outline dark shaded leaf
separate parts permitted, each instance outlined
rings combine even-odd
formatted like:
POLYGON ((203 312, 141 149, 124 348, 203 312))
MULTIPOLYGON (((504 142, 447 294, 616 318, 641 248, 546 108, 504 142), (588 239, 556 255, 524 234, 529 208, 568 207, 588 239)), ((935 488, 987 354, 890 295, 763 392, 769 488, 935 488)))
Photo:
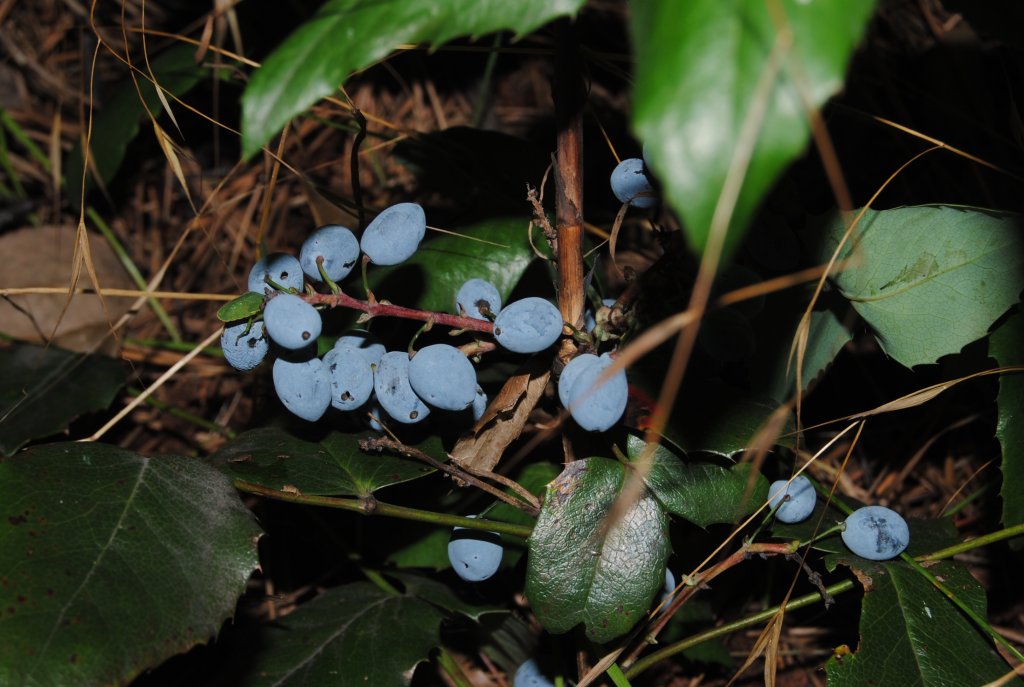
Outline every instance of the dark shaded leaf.
MULTIPOLYGON (((655 449, 653 466, 647 478, 647 486, 667 510, 702 527, 718 523, 735 523, 761 506, 767 500, 768 482, 761 474, 753 474, 752 465, 741 463, 728 468, 706 462, 684 462, 663 446, 658 445, 655 449)), ((635 460, 643 451, 646 445, 643 439, 631 435, 627 441, 627 455, 635 460)))
POLYGON ((74 419, 86 413, 108 408, 125 382, 125 369, 119 361, 99 355, 86 355, 52 347, 47 348, 28 345, 17 345, 0 352, 0 453, 10 455, 30 440, 50 436, 64 429, 74 419))
POLYGON ((529 541, 526 595, 538 619, 552 633, 565 633, 580 622, 584 624, 587 637, 596 642, 607 642, 625 633, 643 617, 664 580, 665 563, 669 552, 668 519, 657 500, 647 491, 625 516, 605 532, 603 525, 624 481, 625 469, 620 463, 604 458, 591 458, 570 463, 549 487, 541 513, 529 541))
MULTIPOLYGON (((366 496, 383 487, 412 480, 433 473, 434 469, 418 461, 389 455, 366 454, 358 446, 363 435, 330 432, 318 441, 305 440, 276 427, 265 427, 245 432, 223 447, 209 459, 211 464, 232 477, 279 490, 287 486, 296 488, 300 493, 312 495, 366 496)), ((432 436, 417 447, 441 462, 447 459, 438 438, 432 436)))
MULTIPOLYGON (((1024 523, 1024 373, 1017 372, 1000 376, 997 400, 998 416, 996 435, 1000 443, 1002 452, 1002 524, 1007 527, 1024 523)), ((996 329, 991 335, 989 343, 989 355, 995 358, 1000 366, 1024 365, 1024 319, 1018 311, 996 329)), ((1020 540, 1012 540, 1011 545, 1021 546, 1020 540)))
POLYGON ((256 543, 260 530, 226 477, 197 460, 174 456, 146 457, 115 447, 92 443, 64 443, 33 447, 0 463, 0 684, 85 685, 126 683, 142 671, 215 635, 234 607, 257 563, 256 543))
POLYGON ((583 0, 521 0, 517 2, 466 0, 413 0, 402 2, 369 2, 365 0, 327 0, 313 18, 297 29, 268 57, 254 74, 243 96, 243 157, 250 157, 291 119, 334 91, 350 74, 379 60, 403 43, 427 43, 438 45, 459 36, 477 36, 507 29, 521 36, 560 16, 576 13, 583 0))

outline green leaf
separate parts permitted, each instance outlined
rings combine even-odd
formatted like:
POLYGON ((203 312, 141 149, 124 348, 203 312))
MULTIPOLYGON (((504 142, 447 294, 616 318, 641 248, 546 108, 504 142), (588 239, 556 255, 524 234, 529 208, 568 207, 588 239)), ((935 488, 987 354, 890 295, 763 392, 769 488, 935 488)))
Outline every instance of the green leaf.
POLYGON ((124 684, 147 668, 214 636, 229 616, 257 564, 256 542, 260 531, 227 479, 197 460, 174 456, 146 457, 108 445, 89 443, 63 443, 34 447, 0 462, 0 684, 69 685, 124 684))
POLYGON ((527 236, 528 218, 499 218, 457 230, 458 235, 444 234, 425 242, 410 259, 398 266, 372 269, 369 285, 379 299, 388 299, 406 306, 432 311, 454 313, 455 294, 465 281, 474 277, 488 280, 497 287, 504 303, 534 258, 527 236), (410 304, 409 299, 418 294, 417 300, 410 304))
POLYGON ((248 292, 237 297, 219 308, 217 314, 219 320, 226 323, 234 322, 247 319, 255 315, 259 314, 266 298, 265 295, 253 292, 248 292))
MULTIPOLYGON (((1002 451, 1002 480, 1001 493, 1003 506, 1002 521, 1005 528, 1024 523, 1024 374, 1018 372, 1001 375, 997 400, 998 418, 996 432, 1002 451)), ((996 359, 999 366, 1024 365, 1024 319, 1018 311, 991 333, 989 344, 989 355, 996 359)), ((1020 545, 1017 539, 1010 543, 1020 545)))
POLYGON ((86 413, 108 408, 124 384, 126 371, 119 361, 104 356, 76 353, 53 347, 46 348, 28 345, 16 345, 0 352, 0 454, 10 455, 30 440, 49 436, 62 430, 74 419, 86 413))
MULTIPOLYGON (((959 352, 963 346, 984 336, 991 325, 1017 301, 1024 286, 1024 241, 1018 216, 972 208, 941 206, 920 206, 866 213, 839 258, 855 257, 858 263, 834 277, 835 285, 873 329, 884 351, 906 367, 935 362, 941 356, 959 352)), ((841 221, 833 221, 826 231, 823 257, 832 254, 847 226, 841 221)))
MULTIPOLYGON (((707 243, 710 225, 748 115, 762 106, 757 100, 758 82, 767 68, 775 37, 766 2, 710 0, 649 0, 632 4, 630 30, 636 58, 634 105, 634 128, 641 139, 647 142, 652 165, 663 185, 667 200, 682 216, 687 237, 695 249, 702 253, 707 243)), ((797 63, 814 105, 820 105, 840 87, 849 56, 860 40, 875 3, 868 0, 848 2, 810 2, 783 0, 781 6, 794 38, 793 48, 769 92, 767 107, 742 188, 737 199, 726 243, 726 255, 736 246, 754 211, 781 171, 803 151, 809 139, 807 116, 789 66, 797 63)))
MULTIPOLYGON (((752 475, 752 466, 743 462, 728 468, 705 462, 684 462, 663 446, 659 445, 654 450, 654 463, 647 479, 647 487, 668 511, 703 527, 718 523, 735 523, 755 510, 767 500, 768 482, 759 472, 752 475)), ((627 440, 627 456, 633 461, 642 453, 646 445, 642 438, 630 435, 627 440)))
MULTIPOLYGON (((309 495, 366 496, 383 487, 412 480, 434 472, 433 468, 415 460, 387 455, 365 454, 359 446, 360 435, 331 432, 316 441, 305 440, 276 427, 265 427, 245 432, 223 447, 209 459, 211 464, 232 477, 278 490, 287 486, 309 495)), ((438 438, 431 437, 417 447, 440 461, 447 460, 438 438)))
MULTIPOLYGON (((156 90, 146 76, 139 74, 134 82, 129 76, 119 84, 94 117, 91 143, 92 161, 104 184, 110 183, 120 167, 129 144, 136 138, 147 110, 159 119, 162 109, 156 90)), ((195 63, 196 48, 188 45, 177 45, 151 59, 150 64, 157 81, 165 92, 181 97, 196 85, 207 70, 195 63)), ((67 191, 70 205, 77 208, 81 201, 81 183, 83 164, 82 148, 77 144, 70 153, 66 166, 67 191)), ((86 191, 92 186, 92 178, 87 174, 86 191)))
POLYGON ((604 458, 590 458, 571 462, 549 487, 540 515, 529 541, 526 593, 534 613, 547 630, 555 634, 566 632, 579 623, 584 624, 587 637, 596 642, 607 642, 625 633, 643 617, 664 580, 665 565, 669 551, 668 519, 657 500, 647 491, 623 518, 605 531, 603 525, 624 481, 625 469, 620 463, 604 458))
MULTIPOLYGON (((419 575, 401 574, 390 573, 389 576, 394 578, 401 582, 407 593, 426 601, 443 610, 461 615, 477 622, 485 614, 508 613, 506 607, 484 604, 480 603, 479 598, 473 601, 467 600, 454 589, 434 580, 419 575)), ((475 594, 465 594, 465 596, 480 596, 475 594)))
MULTIPOLYGON (((992 643, 964 616, 962 612, 925 578, 903 561, 897 560, 878 565, 878 571, 869 577, 859 576, 862 582, 867 582, 860 619, 860 644, 855 654, 830 659, 826 666, 829 687, 890 687, 968 685, 986 685, 1010 672, 1010 668, 994 649, 992 643)), ((930 568, 958 598, 983 618, 986 614, 985 592, 964 566, 955 562, 943 561, 930 568)), ((1021 685, 1022 681, 1017 678, 1006 684, 1021 685)))
POLYGON ((243 133, 243 157, 250 157, 291 119, 337 89, 351 74, 385 57, 401 43, 426 43, 437 46, 458 36, 477 36, 507 29, 519 35, 527 33, 557 17, 575 13, 584 0, 521 0, 511 3, 500 0, 406 0, 402 2, 381 2, 362 0, 328 0, 312 18, 297 29, 268 57, 253 75, 243 95, 242 129, 243 133))
POLYGON ((241 677, 240 685, 308 686, 348 684, 399 687, 409 684, 415 667, 427 659, 429 652, 440 644, 439 629, 444 614, 430 603, 410 594, 393 595, 368 582, 357 582, 327 591, 265 628, 257 652, 251 654, 249 672, 241 677))

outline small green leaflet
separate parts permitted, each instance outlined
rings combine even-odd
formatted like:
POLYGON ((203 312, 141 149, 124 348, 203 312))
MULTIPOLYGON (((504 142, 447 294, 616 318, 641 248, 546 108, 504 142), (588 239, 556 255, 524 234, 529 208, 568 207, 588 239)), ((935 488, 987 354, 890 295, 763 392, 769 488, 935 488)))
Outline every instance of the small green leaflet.
POLYGON ((265 299, 264 295, 254 292, 249 292, 239 296, 221 307, 217 312, 217 316, 220 321, 227 323, 234 322, 246 319, 260 313, 262 307, 265 299))

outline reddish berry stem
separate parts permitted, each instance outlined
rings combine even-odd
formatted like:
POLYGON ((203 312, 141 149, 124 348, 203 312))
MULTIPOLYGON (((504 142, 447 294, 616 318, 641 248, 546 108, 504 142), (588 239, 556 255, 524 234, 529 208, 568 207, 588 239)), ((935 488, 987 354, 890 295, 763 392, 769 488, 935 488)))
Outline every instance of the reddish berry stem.
POLYGON ((344 307, 361 311, 366 313, 372 317, 396 317, 427 322, 432 321, 437 324, 459 329, 475 331, 493 335, 493 324, 489 321, 443 313, 420 310, 386 303, 362 301, 340 292, 336 294, 317 294, 306 296, 306 300, 312 304, 324 304, 330 307, 344 307))

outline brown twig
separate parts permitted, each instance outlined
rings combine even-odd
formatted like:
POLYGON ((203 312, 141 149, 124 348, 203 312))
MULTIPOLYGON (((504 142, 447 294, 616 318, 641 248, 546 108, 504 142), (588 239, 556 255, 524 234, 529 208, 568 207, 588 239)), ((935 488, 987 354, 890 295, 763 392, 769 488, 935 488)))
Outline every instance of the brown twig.
POLYGON ((438 461, 424 452, 395 440, 381 437, 360 440, 360 449, 366 452, 389 451, 424 462, 432 467, 468 484, 477 487, 498 499, 535 517, 539 514, 539 504, 526 503, 484 482, 458 467, 438 461))

